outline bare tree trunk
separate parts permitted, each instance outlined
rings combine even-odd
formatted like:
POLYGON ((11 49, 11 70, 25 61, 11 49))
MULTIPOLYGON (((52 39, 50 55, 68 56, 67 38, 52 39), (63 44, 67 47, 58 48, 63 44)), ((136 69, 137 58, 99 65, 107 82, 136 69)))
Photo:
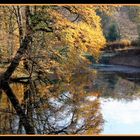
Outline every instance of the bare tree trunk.
POLYGON ((12 104, 18 115, 20 119, 20 120, 25 128, 27 134, 34 134, 34 132, 35 134, 34 129, 31 124, 29 119, 27 117, 22 109, 22 108, 18 100, 12 90, 7 81, 3 82, 1 85, 3 90, 7 95, 12 104))
POLYGON ((23 110, 18 100, 10 87, 8 82, 11 76, 16 69, 19 64, 24 53, 25 53, 32 38, 32 32, 29 27, 29 15, 30 13, 29 8, 27 5, 25 8, 26 25, 26 34, 23 40, 21 40, 22 42, 20 43, 20 47, 17 52, 10 65, 7 69, 0 77, 0 90, 2 89, 6 94, 11 102, 19 117, 22 122, 23 125, 25 129, 27 134, 33 134, 35 133, 34 130, 33 126, 31 125, 30 120, 26 115, 23 110))
POLYGON ((28 45, 31 40, 32 37, 30 35, 26 35, 28 36, 24 36, 26 37, 24 38, 20 47, 17 52, 10 65, 5 72, 4 71, 3 77, 5 80, 9 80, 9 79, 13 73, 16 69, 19 64, 19 62, 20 62, 23 55, 27 49, 28 45))

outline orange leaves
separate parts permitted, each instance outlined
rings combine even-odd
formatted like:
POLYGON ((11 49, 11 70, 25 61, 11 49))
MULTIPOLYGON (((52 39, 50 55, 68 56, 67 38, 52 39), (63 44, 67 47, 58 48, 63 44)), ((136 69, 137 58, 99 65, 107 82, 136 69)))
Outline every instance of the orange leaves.
POLYGON ((63 40, 65 43, 66 44, 72 46, 79 47, 77 48, 83 51, 88 52, 89 52, 95 56, 95 57, 98 56, 99 52, 102 47, 104 47, 105 43, 105 39, 102 32, 101 28, 99 29, 95 29, 91 26, 88 25, 88 24, 81 22, 80 22, 76 25, 75 29, 68 28, 62 31, 62 37, 64 36, 63 40))
POLYGON ((49 15, 52 22, 52 26, 54 30, 54 32, 53 32, 55 36, 59 37, 59 41, 63 44, 61 45, 67 45, 71 47, 77 47, 77 48, 82 50, 83 51, 88 51, 95 55, 96 56, 98 55, 100 48, 102 48, 103 47, 105 43, 105 39, 102 32, 100 21, 101 21, 100 17, 96 15, 96 8, 92 6, 65 6, 63 7, 59 6, 56 8, 49 8, 46 10, 49 15), (72 19, 75 15, 74 14, 80 15, 76 22, 72 22, 71 18, 72 19))
MULTIPOLYGON (((87 63, 82 56, 84 54, 83 53, 87 52, 93 55, 96 59, 98 58, 100 53, 100 49, 103 47, 106 42, 102 32, 102 30, 100 22, 100 18, 96 13, 96 9, 98 9, 94 6, 48 6, 43 9, 43 12, 39 11, 38 10, 38 14, 41 14, 41 18, 43 18, 43 21, 50 21, 49 25, 52 27, 53 31, 52 33, 45 33, 44 36, 44 43, 46 47, 44 49, 44 53, 47 58, 49 61, 41 61, 46 64, 44 64, 38 63, 41 65, 46 69, 51 71, 52 73, 51 67, 49 62, 52 60, 54 63, 53 62, 53 67, 57 67, 56 73, 58 73, 59 77, 63 77, 68 82, 71 76, 71 75, 77 71, 78 72, 87 70, 87 63), (60 54, 59 50, 62 48, 66 48, 67 47, 68 48, 65 52, 60 54)), ((42 39, 38 40, 38 34, 36 34, 37 40, 35 40, 35 44, 39 44, 40 40, 42 43, 42 39)), ((39 49, 39 52, 41 52, 41 49, 39 49)))

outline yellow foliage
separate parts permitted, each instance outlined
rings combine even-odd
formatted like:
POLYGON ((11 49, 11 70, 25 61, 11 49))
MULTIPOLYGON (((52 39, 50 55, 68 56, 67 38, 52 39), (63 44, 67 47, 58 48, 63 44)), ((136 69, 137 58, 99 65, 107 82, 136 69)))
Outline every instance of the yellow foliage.
MULTIPOLYGON (((29 50, 27 50, 24 57, 29 59, 29 66, 38 77, 37 87, 28 88, 33 92, 28 94, 36 96, 28 100, 35 103, 40 103, 41 99, 45 100, 45 103, 42 103, 38 108, 39 113, 45 109, 51 110, 51 106, 47 101, 52 98, 61 100, 60 95, 67 91, 71 93, 70 101, 67 100, 68 105, 74 106, 75 110, 77 110, 75 113, 78 119, 83 118, 85 121, 85 133, 91 134, 100 132, 100 128, 97 127, 102 124, 102 116, 100 112, 100 105, 97 98, 94 102, 89 102, 87 103, 85 99, 87 91, 85 89, 86 85, 90 85, 94 78, 93 74, 96 74, 96 72, 91 72, 89 69, 89 62, 83 57, 83 53, 88 52, 90 53, 97 59, 100 53, 100 49, 105 45, 106 41, 103 35, 102 29, 100 21, 101 21, 100 17, 96 13, 96 8, 92 6, 67 6, 70 10, 69 14, 65 14, 64 9, 67 10, 62 6, 56 6, 55 9, 52 5, 45 8, 39 7, 37 11, 42 20, 48 21, 53 31, 48 33, 36 32, 34 33, 32 43, 29 44, 29 50), (54 84, 50 85, 46 81, 52 80, 47 77, 56 77, 60 80, 61 78, 61 82, 57 82, 54 84), (65 54, 60 54, 61 50, 67 48, 67 49, 65 54), (80 15, 78 19, 74 21, 76 15, 80 15), (34 91, 35 89, 38 94, 33 95, 34 91), (30 46, 32 47, 30 50, 30 46)), ((13 90, 19 100, 20 103, 24 103, 25 92, 25 88, 22 86, 17 87, 16 85, 12 85, 13 90)), ((21 69, 16 69, 14 76, 23 76, 25 72, 23 71, 21 74, 21 69)), ((3 28, 7 34, 7 30, 9 23, 7 19, 9 15, 6 15, 6 21, 3 28)), ((14 36, 15 44, 15 48, 16 50, 19 46, 18 38, 14 36)), ((4 102, 6 107, 7 100, 6 96, 1 98, 4 102)), ((43 28, 47 24, 42 23, 44 24, 39 27, 43 28)), ((21 63, 18 68, 23 67, 21 63)), ((28 96, 25 100, 25 105, 28 98, 28 96)), ((95 96, 97 95, 92 93, 91 95, 95 96)), ((16 33, 19 31, 17 28, 16 33)), ((17 27, 17 24, 14 25, 17 27)), ((23 25, 23 29, 25 28, 23 25)))
POLYGON ((48 9, 47 11, 50 16, 50 17, 53 22, 53 27, 56 37, 59 37, 60 42, 61 40, 62 45, 66 45, 70 46, 70 48, 74 47, 81 50, 81 51, 88 52, 89 52, 95 56, 95 58, 98 57, 100 50, 105 45, 106 41, 103 35, 103 34, 100 21, 101 21, 101 18, 96 14, 96 10, 92 7, 94 6, 74 6, 76 7, 72 9, 72 7, 69 6, 69 8, 71 8, 72 12, 76 12, 75 13, 80 15, 80 17, 77 22, 72 22, 70 18, 66 17, 68 16, 62 12, 62 8, 61 6, 59 10, 57 9, 48 9))

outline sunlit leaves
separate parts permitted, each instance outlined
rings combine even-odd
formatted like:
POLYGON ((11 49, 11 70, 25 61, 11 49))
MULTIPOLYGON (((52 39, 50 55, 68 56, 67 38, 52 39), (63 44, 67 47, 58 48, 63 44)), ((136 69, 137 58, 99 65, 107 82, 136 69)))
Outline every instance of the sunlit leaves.
MULTIPOLYGON (((52 133, 59 133, 55 123, 49 122, 49 117, 48 112, 52 113, 50 118, 54 118, 58 121, 68 116, 72 113, 73 117, 68 125, 66 129, 68 133, 72 134, 81 133, 98 133, 102 130, 97 126, 102 125, 102 117, 99 110, 99 106, 98 99, 91 103, 87 103, 85 98, 89 93, 85 90, 85 81, 88 85, 93 80, 93 73, 89 69, 89 61, 82 55, 86 52, 90 53, 97 59, 100 53, 100 49, 104 46, 106 42, 102 32, 102 28, 100 23, 101 19, 96 13, 96 8, 89 6, 68 6, 67 8, 62 6, 41 6, 37 7, 31 6, 28 10, 28 16, 30 15, 29 19, 25 20, 27 17, 20 12, 18 16, 14 16, 14 22, 20 18, 21 24, 20 26, 16 24, 17 30, 21 36, 28 32, 33 31, 32 38, 31 42, 26 46, 28 49, 20 55, 18 61, 20 61, 20 57, 24 53, 23 63, 22 67, 27 71, 26 75, 29 76, 29 87, 24 91, 24 99, 23 104, 26 104, 24 109, 28 111, 27 114, 31 121, 33 116, 32 113, 36 113, 41 118, 37 118, 37 122, 42 118, 41 123, 44 122, 44 118, 45 116, 45 124, 44 128, 43 133, 48 133, 49 130, 51 134, 52 133), (77 130, 77 124, 80 119, 83 119, 83 124, 77 130), (57 108, 55 105, 57 101, 61 101, 63 105, 57 108), (71 96, 64 98, 62 98, 65 92, 69 92, 71 96), (45 128, 46 124, 51 127, 51 129, 45 128), (21 35, 20 30, 22 28, 23 34, 21 35), (26 26, 26 21, 28 21, 28 26, 26 26), (32 83, 33 79, 36 83, 32 83), (53 102, 49 101, 53 98, 53 102), (36 109, 36 112, 32 110, 32 109, 36 109), (63 112, 67 109, 68 112, 63 112), (40 116, 41 113, 43 116, 40 116), (46 123, 50 123, 49 125, 46 123), (75 128, 76 130, 72 129, 75 128)), ((16 70, 17 76, 22 76, 16 70)), ((7 29, 7 24, 9 25, 10 21, 5 23, 7 29)), ((10 13, 4 17, 8 18, 10 15, 10 13)), ((22 39, 19 35, 19 39, 22 43, 22 39)), ((15 48, 19 47, 17 44, 15 48)), ((33 123, 34 126, 37 123, 33 123)), ((23 10, 25 10, 23 6, 23 10)))
POLYGON ((53 20, 54 22, 53 28, 55 29, 54 34, 55 32, 56 36, 59 36, 61 42, 72 47, 76 47, 84 51, 88 51, 92 53, 93 55, 97 56, 99 53, 100 48, 101 48, 104 46, 105 42, 104 35, 103 37, 100 21, 101 20, 99 16, 97 16, 95 10, 94 10, 89 6, 83 7, 75 7, 75 11, 74 12, 80 15, 79 21, 75 22, 71 22, 71 20, 66 17, 66 15, 60 11, 59 12, 55 10, 54 10, 50 12, 53 20))

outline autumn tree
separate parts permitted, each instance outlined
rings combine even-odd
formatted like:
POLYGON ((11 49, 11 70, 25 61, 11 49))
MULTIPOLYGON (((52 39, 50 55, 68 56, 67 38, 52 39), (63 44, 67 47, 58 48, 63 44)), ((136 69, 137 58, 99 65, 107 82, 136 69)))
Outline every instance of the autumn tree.
MULTIPOLYGON (((32 121, 36 134, 98 134, 102 132, 103 126, 104 121, 101 112, 99 97, 97 96, 100 94, 91 89, 93 81, 96 76, 89 72, 85 74, 78 73, 74 75, 69 83, 65 82, 61 82, 46 86, 39 78, 31 82, 33 83, 23 86, 21 83, 22 88, 18 85, 12 84, 12 88, 15 92, 18 90, 20 102, 25 110, 32 121), (23 94, 24 92, 24 102, 22 102, 23 94), (91 98, 95 99, 90 101, 90 97, 91 98), (40 80, 41 84, 38 84, 40 80), (32 86, 35 85, 35 87, 32 86)), ((2 113, 3 122, 0 127, 3 133, 24 133, 22 126, 20 121, 16 121, 16 113, 12 112, 10 108, 8 113, 2 113), (11 116, 11 112, 13 113, 11 116), (11 130, 10 128, 11 125, 11 130)), ((4 99, 6 100, 6 96, 3 94, 4 99)), ((5 102, 6 106, 7 109, 7 102, 5 102)))
MULTIPOLYGON (((21 121, 22 119, 22 123, 25 128, 27 134, 28 133, 34 133, 34 130, 30 123, 29 119, 28 118, 23 111, 19 102, 17 98, 10 87, 8 81, 9 83, 9 80, 11 76, 17 67, 18 66, 23 54, 24 54, 24 52, 27 48, 29 41, 30 43, 31 36, 31 32, 29 28, 29 7, 25 7, 25 11, 26 23, 27 27, 26 25, 26 34, 22 41, 21 39, 19 50, 18 48, 18 50, 10 65, 7 69, 2 75, 1 73, 0 82, 0 87, 7 95, 12 104, 20 118, 21 121)), ((19 34, 20 36, 20 33, 19 34)))
MULTIPOLYGON (((12 75, 16 72, 19 67, 22 60, 23 60, 27 63, 24 66, 29 77, 29 82, 31 83, 32 78, 39 78, 47 85, 53 84, 54 75, 58 80, 70 82, 72 76, 77 73, 83 73, 87 72, 88 68, 87 61, 83 56, 84 52, 89 52, 97 59, 100 53, 100 49, 105 45, 105 38, 104 38, 100 22, 101 18, 96 14, 96 10, 100 8, 104 10, 104 7, 87 6, 58 6, 54 5, 52 6, 24 6, 4 7, 4 10, 9 10, 14 13, 14 18, 17 20, 16 25, 18 29, 18 35, 19 41, 16 54, 13 58, 5 71, 1 74, 0 81, 0 87, 7 95, 12 104, 16 111, 25 129, 26 133, 31 134, 35 133, 33 125, 30 118, 23 110, 18 100, 17 95, 13 91, 9 85, 12 75)), ((8 19, 9 15, 6 16, 8 19)))

